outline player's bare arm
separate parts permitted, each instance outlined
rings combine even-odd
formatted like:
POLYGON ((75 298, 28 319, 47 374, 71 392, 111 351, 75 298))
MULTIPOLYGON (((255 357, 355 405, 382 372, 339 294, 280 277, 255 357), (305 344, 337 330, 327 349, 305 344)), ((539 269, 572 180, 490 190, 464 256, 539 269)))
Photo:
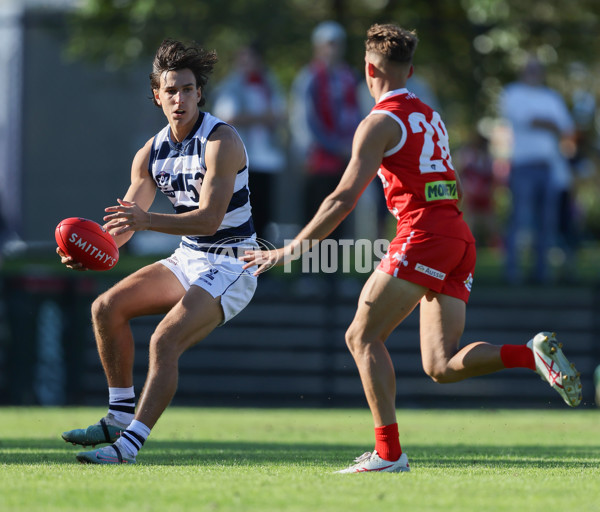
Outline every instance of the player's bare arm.
POLYGON ((259 274, 274 265, 283 263, 285 259, 300 256, 301 248, 306 250, 311 246, 306 244, 302 245, 302 240, 322 240, 336 228, 354 208, 358 200, 379 169, 385 151, 393 147, 400 139, 401 134, 397 123, 383 115, 370 115, 361 122, 355 134, 353 142, 352 157, 336 189, 324 200, 314 217, 301 231, 290 244, 274 251, 247 251, 241 259, 247 262, 244 268, 260 265, 254 273, 259 274))
MULTIPOLYGON (((205 159, 207 170, 200 192, 198 209, 181 214, 170 214, 150 213, 146 211, 145 205, 126 196, 124 201, 119 200, 119 205, 107 208, 106 212, 114 212, 104 218, 110 225, 117 236, 140 230, 149 230, 176 235, 211 235, 215 233, 222 221, 232 196, 237 173, 245 164, 245 154, 241 140, 235 131, 227 125, 221 125, 209 138, 206 147, 205 159)), ((147 196, 138 188, 132 191, 130 197, 135 198, 136 191, 144 201, 147 196)), ((149 175, 146 169, 144 174, 149 175)), ((153 183, 153 179, 147 178, 153 183)))

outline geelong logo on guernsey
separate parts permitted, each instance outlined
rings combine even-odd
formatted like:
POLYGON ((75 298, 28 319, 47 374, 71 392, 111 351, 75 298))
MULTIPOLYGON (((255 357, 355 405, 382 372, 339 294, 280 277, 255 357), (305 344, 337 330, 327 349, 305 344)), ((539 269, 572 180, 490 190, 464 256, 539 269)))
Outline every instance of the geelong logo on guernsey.
POLYGON ((426 183, 425 192, 426 201, 431 201, 449 199, 458 199, 457 188, 456 181, 438 181, 426 183))
POLYGON ((115 258, 105 253, 95 246, 83 238, 79 235, 73 231, 69 239, 70 242, 75 244, 75 246, 81 248, 84 252, 89 254, 100 261, 102 261, 105 263, 110 262, 110 267, 114 266, 116 262, 115 258))
POLYGON ((419 263, 418 262, 415 266, 415 270, 416 270, 430 276, 440 280, 444 280, 446 276, 446 274, 440 271, 431 268, 419 263))

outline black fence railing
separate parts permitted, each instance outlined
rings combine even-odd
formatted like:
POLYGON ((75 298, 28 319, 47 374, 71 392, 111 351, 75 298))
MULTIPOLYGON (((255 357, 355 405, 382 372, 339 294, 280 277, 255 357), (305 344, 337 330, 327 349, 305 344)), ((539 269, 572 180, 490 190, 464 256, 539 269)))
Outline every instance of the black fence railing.
MULTIPOLYGON (((337 293, 335 287, 319 297, 299 298, 289 294, 275 281, 258 293, 253 301, 240 315, 183 355, 180 361, 180 381, 174 404, 206 406, 364 407, 365 402, 358 373, 344 343, 344 333, 354 314, 357 297, 337 293)), ((92 278, 48 278, 13 277, 4 279, 0 361, 0 404, 94 405, 106 403, 107 390, 92 334, 89 309, 92 301, 103 285, 92 278)), ((524 343, 540 330, 556 331, 569 357, 583 374, 584 406, 594 406, 593 373, 600 360, 600 292, 592 287, 510 288, 480 286, 474 290, 468 309, 464 341, 486 340, 495 343, 524 343)), ((559 396, 528 370, 510 370, 450 385, 435 384, 423 373, 419 350, 418 309, 390 337, 388 345, 397 373, 397 402, 399 407, 545 407, 563 406, 559 396)), ((134 319, 132 326, 136 342, 135 385, 138 392, 142 389, 147 367, 147 342, 160 317, 134 319)))

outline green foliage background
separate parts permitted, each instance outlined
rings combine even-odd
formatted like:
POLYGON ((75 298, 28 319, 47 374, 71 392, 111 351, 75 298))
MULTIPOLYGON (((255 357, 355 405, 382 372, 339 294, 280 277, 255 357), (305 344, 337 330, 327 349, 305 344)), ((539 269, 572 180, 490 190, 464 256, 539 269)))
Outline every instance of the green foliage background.
MULTIPOLYGON (((117 68, 138 59, 150 57, 164 37, 194 40, 207 47, 217 48, 223 62, 228 62, 239 44, 256 39, 262 43, 267 60, 286 86, 290 84, 299 67, 311 57, 310 34, 316 23, 325 19, 337 19, 348 30, 348 58, 358 69, 362 69, 362 50, 365 31, 372 23, 392 21, 417 30, 421 40, 416 58, 417 70, 433 84, 454 123, 468 124, 493 107, 495 96, 503 84, 512 79, 526 52, 535 52, 549 67, 548 79, 551 85, 566 91, 565 75, 568 64, 574 61, 585 62, 593 71, 598 69, 597 55, 600 43, 597 34, 600 17, 600 3, 594 0, 431 0, 423 3, 406 0, 331 0, 316 2, 309 0, 169 0, 86 0, 71 18, 71 37, 69 53, 73 56, 105 62, 108 67, 117 68)), ((217 72, 225 73, 227 66, 221 66, 217 72)))
MULTIPOLYGON (((470 139, 479 121, 496 117, 497 99, 502 87, 513 78, 529 52, 536 55, 547 65, 547 82, 569 101, 572 91, 571 65, 576 62, 584 64, 589 72, 587 87, 598 99, 600 86, 596 78, 600 73, 598 28, 600 20, 600 2, 594 0, 383 0, 209 0, 83 0, 82 6, 70 16, 68 53, 71 57, 104 63, 106 69, 119 70, 136 61, 147 63, 162 40, 167 37, 196 41, 205 47, 217 49, 221 63, 215 70, 214 84, 229 71, 236 50, 240 44, 256 40, 262 45, 266 60, 285 87, 289 87, 296 73, 311 57, 310 34, 317 23, 326 19, 337 19, 348 32, 347 58, 359 71, 363 66, 363 43, 367 27, 376 22, 394 22, 417 31, 420 41, 415 60, 416 74, 426 79, 438 96, 453 146, 459 146, 470 139)), ((600 202, 596 200, 600 179, 597 174, 578 187, 577 195, 584 213, 586 226, 593 239, 600 239, 600 202)), ((588 127, 586 154, 598 165, 600 151, 600 115, 596 115, 595 125, 588 127)), ((504 217, 509 199, 500 193, 498 200, 500 218, 504 217)))

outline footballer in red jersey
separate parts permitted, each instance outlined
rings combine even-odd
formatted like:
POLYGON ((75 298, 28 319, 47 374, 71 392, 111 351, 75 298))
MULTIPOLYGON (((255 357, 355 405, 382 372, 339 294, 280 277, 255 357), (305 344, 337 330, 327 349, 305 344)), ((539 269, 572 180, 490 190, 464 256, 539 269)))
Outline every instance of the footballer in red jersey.
POLYGON ((458 179, 452 165, 446 128, 438 113, 434 111, 406 89, 402 88, 384 93, 369 115, 385 115, 396 123, 401 133, 397 145, 384 152, 378 174, 382 182, 388 208, 398 221, 396 235, 378 269, 445 294, 467 301, 470 293, 476 259, 474 239, 457 205, 460 191, 458 179))
POLYGON ((372 25, 367 34, 365 61, 365 79, 376 105, 355 131, 351 159, 337 187, 323 202, 313 218, 287 246, 273 251, 246 251, 246 268, 258 265, 257 273, 284 262, 309 248, 312 241, 326 238, 353 209, 364 190, 377 174, 383 182, 388 207, 398 220, 397 233, 384 260, 363 286, 354 318, 346 333, 346 343, 357 365, 375 427, 375 448, 338 473, 391 472, 410 472, 408 458, 401 448, 395 410, 396 378, 393 363, 385 344, 390 333, 419 305, 420 312, 420 344, 423 369, 437 383, 449 383, 514 367, 528 368, 536 372, 554 388, 568 405, 577 406, 582 399, 579 375, 564 355, 553 333, 541 331, 526 343, 495 345, 482 341, 474 341, 460 347, 475 262, 475 243, 458 207, 460 187, 450 156, 447 131, 439 115, 406 89, 406 82, 413 72, 412 58, 418 41, 415 33, 392 24, 372 25))

